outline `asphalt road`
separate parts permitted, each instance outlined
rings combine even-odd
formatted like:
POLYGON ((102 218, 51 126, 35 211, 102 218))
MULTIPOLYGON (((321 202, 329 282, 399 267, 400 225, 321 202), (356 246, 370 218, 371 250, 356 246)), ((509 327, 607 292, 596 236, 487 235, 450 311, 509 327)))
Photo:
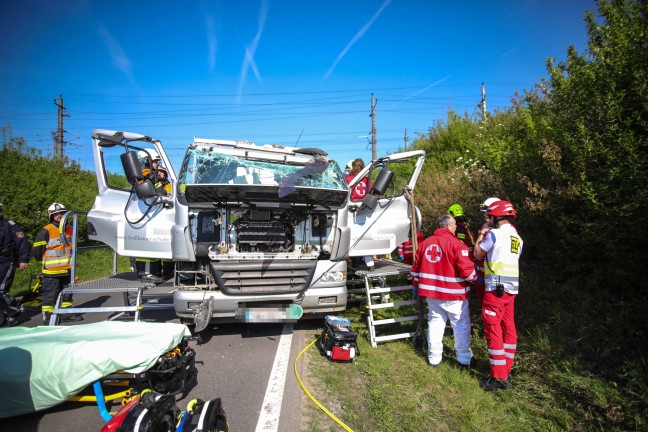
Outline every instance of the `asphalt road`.
MULTIPOLYGON (((183 399, 177 401, 176 405, 183 411, 188 401, 197 398, 205 400, 220 397, 226 412, 231 431, 248 431, 265 430, 257 427, 279 343, 284 328, 284 324, 226 324, 222 325, 211 325, 201 333, 202 343, 193 342, 189 343, 196 351, 197 383, 183 399)), ((95 403, 67 402, 47 410, 0 420, 0 431, 40 432, 77 431, 99 431, 104 424, 95 403)), ((296 355, 315 337, 317 327, 321 325, 320 320, 307 320, 288 327, 287 332, 291 337, 289 360, 281 369, 285 369, 285 384, 277 430, 283 432, 300 432, 301 409, 305 399, 294 375, 293 366, 296 355)), ((123 304, 122 294, 75 295, 75 307, 84 307, 90 304, 109 306, 123 304)), ((168 322, 178 322, 172 310, 144 310, 141 318, 147 321, 168 322)), ((26 311, 20 317, 21 325, 33 327, 43 324, 40 313, 26 311)), ((111 314, 105 313, 84 314, 85 320, 78 323, 63 323, 60 325, 76 325, 108 319, 111 314)), ((115 412, 120 406, 108 404, 108 409, 115 412)), ((276 400, 280 395, 275 395, 271 397, 276 400)))

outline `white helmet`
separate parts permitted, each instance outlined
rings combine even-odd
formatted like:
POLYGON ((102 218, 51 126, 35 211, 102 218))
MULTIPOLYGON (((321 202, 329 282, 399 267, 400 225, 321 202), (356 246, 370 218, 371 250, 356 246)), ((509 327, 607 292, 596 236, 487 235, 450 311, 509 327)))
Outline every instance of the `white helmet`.
POLYGON ((151 161, 161 160, 161 158, 158 152, 154 149, 151 149, 146 151, 142 150, 138 151, 137 156, 140 161, 144 159, 149 157, 150 154, 151 161))
POLYGON ((48 216, 51 220, 52 216, 59 213, 64 213, 68 211, 68 209, 63 205, 59 203, 54 203, 49 206, 47 210, 48 216))
POLYGON ((354 160, 352 159, 347 162, 345 169, 347 171, 351 171, 352 169, 354 160))
POLYGON ((500 201, 500 199, 496 197, 491 197, 487 199, 481 204, 480 209, 481 212, 485 212, 489 210, 490 205, 497 201, 500 201))

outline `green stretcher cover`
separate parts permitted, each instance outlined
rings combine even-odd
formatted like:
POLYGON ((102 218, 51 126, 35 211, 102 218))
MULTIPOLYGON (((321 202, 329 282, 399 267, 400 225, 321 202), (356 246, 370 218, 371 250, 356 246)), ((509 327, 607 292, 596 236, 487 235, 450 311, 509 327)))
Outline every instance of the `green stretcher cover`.
POLYGON ((71 326, 14 327, 0 329, 0 419, 49 408, 63 402, 97 380, 121 370, 130 373, 139 373, 153 368, 160 356, 174 348, 183 338, 192 336, 186 325, 170 323, 125 322, 106 321, 97 323, 71 326))

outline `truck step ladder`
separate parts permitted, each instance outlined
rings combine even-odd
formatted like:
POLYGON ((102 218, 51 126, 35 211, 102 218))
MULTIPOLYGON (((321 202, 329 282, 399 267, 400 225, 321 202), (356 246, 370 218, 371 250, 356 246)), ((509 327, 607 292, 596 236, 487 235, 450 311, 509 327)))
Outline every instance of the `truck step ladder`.
POLYGON ((390 302, 386 294, 395 292, 412 291, 412 285, 392 286, 388 286, 387 277, 392 276, 405 275, 409 274, 411 266, 406 264, 386 259, 375 259, 375 267, 373 271, 361 270, 356 271, 356 275, 364 277, 367 306, 368 306, 368 326, 371 345, 375 348, 378 342, 388 341, 413 337, 416 331, 377 336, 377 327, 388 324, 407 322, 415 322, 419 320, 419 314, 413 315, 382 319, 377 319, 374 315, 374 311, 403 306, 416 305, 418 300, 412 299, 390 302), (374 299, 380 299, 384 302, 374 303, 374 299))
POLYGON ((140 282, 135 272, 127 272, 118 274, 108 277, 81 283, 74 283, 63 289, 59 295, 53 312, 50 318, 49 325, 57 325, 59 317, 59 315, 83 313, 95 313, 102 312, 106 313, 117 312, 126 312, 133 313, 134 321, 139 321, 141 309, 144 309, 143 300, 145 295, 144 291, 152 286, 140 282), (111 306, 79 307, 61 308, 64 296, 70 294, 102 294, 100 293, 110 294, 119 293, 123 293, 124 297, 124 306, 111 306), (129 298, 130 294, 135 297, 135 304, 131 304, 129 298))

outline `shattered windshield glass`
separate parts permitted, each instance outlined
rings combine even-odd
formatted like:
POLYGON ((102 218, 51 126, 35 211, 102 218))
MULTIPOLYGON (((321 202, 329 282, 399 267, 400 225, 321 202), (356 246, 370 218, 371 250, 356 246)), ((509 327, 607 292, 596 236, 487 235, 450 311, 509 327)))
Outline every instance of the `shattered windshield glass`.
POLYGON ((330 163, 324 156, 313 156, 304 164, 297 165, 285 164, 277 162, 252 159, 246 159, 233 155, 210 151, 198 147, 188 150, 180 174, 179 184, 184 185, 231 185, 235 184, 276 186, 280 188, 280 195, 291 193, 295 186, 328 189, 347 190, 344 177, 336 163, 330 163))

